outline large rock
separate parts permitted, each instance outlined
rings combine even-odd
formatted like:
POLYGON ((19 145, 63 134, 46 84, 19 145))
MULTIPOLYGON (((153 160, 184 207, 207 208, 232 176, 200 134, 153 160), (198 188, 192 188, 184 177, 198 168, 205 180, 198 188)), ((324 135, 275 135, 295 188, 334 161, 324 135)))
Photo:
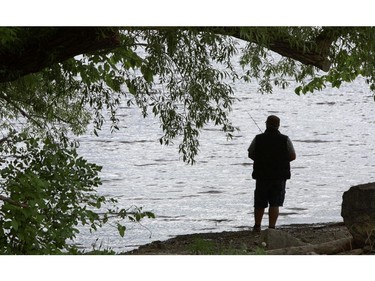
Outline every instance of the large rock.
POLYGON ((368 247, 374 247, 375 241, 375 183, 366 183, 368 184, 359 185, 351 187, 348 191, 344 192, 342 206, 341 215, 343 218, 346 226, 352 235, 354 240, 354 243, 361 247, 367 246, 368 247))
POLYGON ((283 248, 299 246, 305 246, 306 244, 286 232, 278 230, 272 229, 268 229, 261 232, 260 240, 262 243, 264 242, 267 249, 270 250, 283 248))

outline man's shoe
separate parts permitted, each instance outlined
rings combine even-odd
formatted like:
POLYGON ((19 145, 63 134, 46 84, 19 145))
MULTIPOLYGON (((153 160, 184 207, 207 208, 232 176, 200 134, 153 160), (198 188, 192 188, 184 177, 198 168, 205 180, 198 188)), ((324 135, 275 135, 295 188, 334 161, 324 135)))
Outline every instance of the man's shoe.
POLYGON ((259 225, 254 225, 253 227, 253 231, 252 229, 253 233, 260 233, 261 231, 261 226, 259 225))

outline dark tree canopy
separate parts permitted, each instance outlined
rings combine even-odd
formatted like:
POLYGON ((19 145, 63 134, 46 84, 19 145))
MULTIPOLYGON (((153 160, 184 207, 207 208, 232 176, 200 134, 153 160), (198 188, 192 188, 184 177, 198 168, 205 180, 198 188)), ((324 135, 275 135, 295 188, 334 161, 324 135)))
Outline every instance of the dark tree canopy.
MULTIPOLYGON (((92 27, 57 27, 53 28, 21 28, 13 30, 18 39, 16 44, 12 43, 4 44, 1 49, 0 61, 1 77, 0 82, 12 81, 26 74, 37 72, 44 68, 80 54, 89 54, 95 52, 108 52, 116 48, 121 47, 120 36, 121 29, 92 27)), ((343 37, 350 35, 353 30, 361 36, 360 31, 368 32, 368 28, 329 27, 319 28, 295 28, 265 27, 252 28, 230 27, 195 27, 196 32, 206 32, 230 36, 253 43, 259 44, 283 56, 297 60, 306 65, 312 65, 324 71, 329 71, 331 64, 329 57, 334 43, 343 37)), ((158 27, 157 30, 164 30, 172 34, 187 28, 162 28, 158 27)), ((145 31, 152 28, 143 27, 138 30, 145 31)), ((130 28, 123 28, 124 31, 130 28)))
POLYGON ((13 81, 28 74, 38 72, 45 68, 66 60, 80 54, 89 54, 93 52, 107 52, 115 48, 120 46, 119 36, 118 31, 102 28, 89 27, 75 28, 66 27, 46 28, 29 28, 18 28, 13 31, 18 40, 8 42, 2 46, 0 53, 0 71, 1 75, 0 82, 6 82, 13 81))

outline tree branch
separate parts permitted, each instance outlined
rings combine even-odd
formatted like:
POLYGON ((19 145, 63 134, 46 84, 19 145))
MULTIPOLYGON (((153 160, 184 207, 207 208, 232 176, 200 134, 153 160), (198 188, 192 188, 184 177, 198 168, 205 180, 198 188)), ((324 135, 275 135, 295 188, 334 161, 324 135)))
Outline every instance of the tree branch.
MULTIPOLYGON (((38 72, 44 68, 81 54, 88 54, 93 52, 113 50, 121 45, 119 32, 119 28, 97 27, 43 27, 41 28, 23 28, 19 37, 19 41, 14 43, 15 47, 11 49, 0 45, 0 83, 13 81, 27 74, 38 72)), ((303 42, 298 46, 292 44, 293 41, 289 35, 277 33, 277 27, 252 28, 230 27, 140 27, 139 30, 156 29, 194 29, 203 32, 210 32, 218 34, 232 36, 250 42, 258 44, 264 44, 261 39, 263 32, 267 33, 268 43, 265 47, 282 55, 299 61, 304 64, 315 66, 324 71, 328 71, 330 67, 331 63, 328 58, 331 45, 345 30, 345 28, 335 27, 325 27, 321 28, 321 32, 312 42, 303 42), (249 33, 255 36, 248 36, 249 33)))
POLYGON ((10 198, 0 195, 0 200, 5 201, 3 202, 8 202, 8 203, 13 205, 16 206, 25 208, 29 208, 29 206, 27 204, 18 202, 10 198))
POLYGON ((37 121, 33 118, 25 111, 14 102, 6 96, 0 93, 0 98, 1 98, 6 101, 9 105, 15 108, 23 117, 36 124, 38 127, 43 128, 43 125, 39 122, 37 121))
POLYGON ((46 27, 44 28, 24 28, 24 38, 19 38, 21 42, 17 42, 17 47, 13 49, 0 49, 0 83, 13 81, 28 74, 38 72, 44 68, 80 54, 90 53, 96 51, 113 49, 120 46, 120 42, 118 32, 110 28, 82 27, 62 27, 56 28, 46 27))
MULTIPOLYGON (((274 32, 276 30, 272 27, 267 28, 268 34, 268 44, 263 46, 285 57, 288 57, 297 60, 306 65, 312 65, 324 71, 328 71, 330 69, 331 63, 328 57, 332 43, 340 37, 345 32, 343 28, 335 27, 323 27, 319 35, 315 39, 314 41, 308 42, 301 42, 300 46, 292 45, 293 40, 291 40, 290 36, 284 34, 283 36, 274 32)), ((257 44, 264 44, 259 37, 256 30, 254 31, 249 28, 249 32, 253 32, 252 36, 249 36, 239 28, 227 27, 216 28, 218 33, 224 35, 229 35, 237 38, 243 40, 257 44)))

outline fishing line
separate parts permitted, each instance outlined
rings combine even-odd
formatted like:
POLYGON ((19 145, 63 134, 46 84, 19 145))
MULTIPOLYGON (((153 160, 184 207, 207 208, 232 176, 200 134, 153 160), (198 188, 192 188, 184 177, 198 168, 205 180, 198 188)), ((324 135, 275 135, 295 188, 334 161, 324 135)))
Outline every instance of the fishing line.
POLYGON ((260 128, 257 123, 253 118, 249 112, 248 114, 255 124, 261 133, 263 133, 263 132, 260 128))

